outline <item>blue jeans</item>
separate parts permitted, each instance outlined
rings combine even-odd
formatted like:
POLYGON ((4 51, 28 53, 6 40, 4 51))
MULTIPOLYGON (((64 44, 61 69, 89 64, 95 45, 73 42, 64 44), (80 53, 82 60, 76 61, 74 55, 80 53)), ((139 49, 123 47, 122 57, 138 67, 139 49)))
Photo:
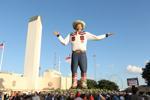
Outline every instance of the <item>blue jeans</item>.
POLYGON ((82 74, 87 72, 87 59, 86 52, 79 53, 73 52, 72 53, 71 66, 71 68, 72 74, 78 73, 77 72, 78 65, 81 71, 81 75, 82 74))

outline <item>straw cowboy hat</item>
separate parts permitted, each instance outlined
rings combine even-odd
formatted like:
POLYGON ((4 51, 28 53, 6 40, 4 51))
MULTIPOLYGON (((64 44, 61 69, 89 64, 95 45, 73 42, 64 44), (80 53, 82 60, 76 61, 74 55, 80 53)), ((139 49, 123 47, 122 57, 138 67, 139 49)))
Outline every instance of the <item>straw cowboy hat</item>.
POLYGON ((75 20, 73 23, 73 28, 75 29, 77 24, 82 24, 83 26, 83 30, 86 26, 86 23, 84 21, 80 20, 75 20))

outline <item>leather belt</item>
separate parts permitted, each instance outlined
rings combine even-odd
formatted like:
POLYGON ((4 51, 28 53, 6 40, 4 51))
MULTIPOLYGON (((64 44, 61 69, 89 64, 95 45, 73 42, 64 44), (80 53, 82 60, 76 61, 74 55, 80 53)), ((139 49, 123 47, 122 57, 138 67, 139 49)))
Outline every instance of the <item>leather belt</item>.
POLYGON ((72 52, 75 53, 79 53, 77 54, 81 53, 85 53, 87 51, 80 50, 76 50, 72 52))

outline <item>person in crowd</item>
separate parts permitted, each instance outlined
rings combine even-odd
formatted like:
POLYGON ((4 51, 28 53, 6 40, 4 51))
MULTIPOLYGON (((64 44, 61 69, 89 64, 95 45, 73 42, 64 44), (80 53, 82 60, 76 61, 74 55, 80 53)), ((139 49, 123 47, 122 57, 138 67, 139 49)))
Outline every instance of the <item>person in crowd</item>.
POLYGON ((134 86, 132 86, 132 94, 129 99, 130 100, 141 100, 141 97, 137 94, 138 88, 134 86))
POLYGON ((36 91, 32 97, 32 100, 40 100, 40 97, 36 91))
POLYGON ((81 100, 83 99, 79 96, 81 95, 79 91, 77 91, 76 96, 74 100, 81 100))

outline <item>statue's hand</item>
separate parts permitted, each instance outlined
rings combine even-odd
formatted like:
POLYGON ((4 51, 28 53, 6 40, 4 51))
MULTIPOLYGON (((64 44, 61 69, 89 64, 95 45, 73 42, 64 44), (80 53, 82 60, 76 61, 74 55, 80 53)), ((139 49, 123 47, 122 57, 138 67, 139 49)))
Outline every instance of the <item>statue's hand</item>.
POLYGON ((106 34, 108 34, 108 36, 114 35, 114 33, 110 32, 106 34))
POLYGON ((59 36, 59 32, 53 32, 53 34, 57 36, 58 34, 59 36))

